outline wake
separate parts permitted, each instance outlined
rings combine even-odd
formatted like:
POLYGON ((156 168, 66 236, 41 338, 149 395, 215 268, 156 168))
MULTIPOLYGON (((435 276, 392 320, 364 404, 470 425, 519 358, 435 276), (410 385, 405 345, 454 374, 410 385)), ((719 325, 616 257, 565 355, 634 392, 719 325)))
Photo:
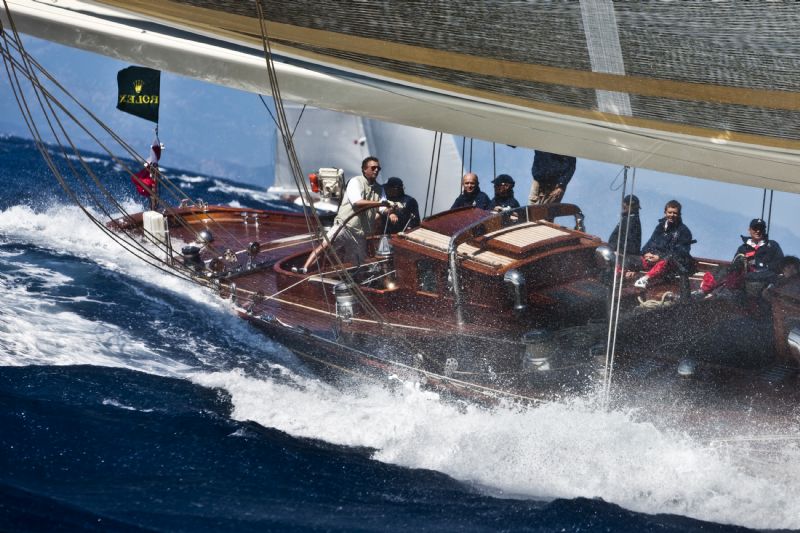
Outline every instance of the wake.
POLYGON ((800 528, 800 456, 796 438, 766 443, 754 439, 706 442, 639 420, 635 412, 605 412, 589 400, 576 398, 527 408, 511 406, 491 409, 447 403, 413 383, 399 383, 394 388, 366 384, 342 391, 305 374, 285 349, 269 341, 235 316, 228 304, 202 288, 141 263, 95 228, 76 207, 53 206, 40 213, 22 205, 0 212, 0 279, 6 299, 0 308, 0 365, 89 365, 129 368, 153 374, 185 378, 204 387, 224 389, 231 396, 234 420, 250 420, 295 436, 369 449, 376 460, 408 467, 437 470, 496 497, 539 499, 598 497, 638 512, 678 514, 705 520, 762 528, 800 528), (175 345, 185 345, 194 360, 162 346, 164 337, 139 337, 109 320, 89 319, 68 306, 86 302, 115 314, 117 303, 93 299, 86 290, 62 291, 81 282, 58 267, 58 261, 33 260, 25 251, 30 246, 47 251, 53 257, 77 257, 151 289, 140 299, 148 308, 167 305, 177 297, 188 306, 196 329, 183 317, 166 317, 162 327, 175 345))

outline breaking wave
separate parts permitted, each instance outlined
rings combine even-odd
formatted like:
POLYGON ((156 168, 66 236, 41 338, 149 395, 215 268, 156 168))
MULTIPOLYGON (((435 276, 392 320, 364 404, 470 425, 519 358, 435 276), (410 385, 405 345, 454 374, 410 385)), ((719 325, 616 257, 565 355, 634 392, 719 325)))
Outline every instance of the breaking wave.
MULTIPOLYGON (((254 422, 292 435, 344 446, 370 449, 371 458, 390 464, 439 471, 486 494, 498 497, 543 500, 559 498, 599 498, 642 513, 672 513, 715 522, 762 528, 800 528, 800 453, 797 438, 767 445, 757 439, 708 442, 640 420, 634 412, 604 412, 589 400, 576 398, 527 408, 512 406, 490 409, 448 403, 412 383, 394 382, 392 386, 365 385, 341 390, 314 379, 285 349, 265 338, 236 317, 227 304, 203 289, 143 264, 113 243, 76 208, 56 205, 38 212, 29 207, 16 206, 0 212, 0 281, 5 297, 0 313, 0 365, 84 365, 120 367, 162 376, 179 377, 203 387, 224 390, 231 397, 233 419, 254 422)), ((109 398, 121 409, 137 409, 109 398)))

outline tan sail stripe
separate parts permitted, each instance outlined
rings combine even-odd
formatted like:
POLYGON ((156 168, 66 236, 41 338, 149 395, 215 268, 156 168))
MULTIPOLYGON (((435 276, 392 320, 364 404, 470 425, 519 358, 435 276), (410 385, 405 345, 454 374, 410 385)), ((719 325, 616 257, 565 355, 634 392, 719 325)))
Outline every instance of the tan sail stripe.
MULTIPOLYGON (((742 88, 594 72, 480 57, 467 54, 421 47, 273 22, 268 22, 269 38, 396 61, 414 63, 472 74, 568 86, 580 88, 621 92, 664 98, 740 105, 773 109, 800 110, 800 96, 797 92, 742 88)), ((152 0, 104 0, 100 2, 149 16, 155 12, 160 17, 184 24, 191 23, 212 33, 233 36, 253 42, 261 41, 256 19, 163 0, 156 2, 152 0)))
MULTIPOLYGON (((584 119, 602 122, 622 127, 634 127, 722 141, 757 145, 781 149, 800 150, 800 140, 731 131, 644 118, 626 117, 592 110, 542 102, 462 86, 366 65, 361 63, 274 44, 274 50, 292 53, 312 61, 336 65, 356 71, 406 82, 459 95, 584 119)), ((260 42, 260 38, 248 33, 254 21, 246 17, 221 13, 207 9, 190 7, 166 0, 155 3, 151 0, 101 0, 101 3, 115 6, 121 9, 139 13, 146 17, 153 12, 158 12, 160 18, 185 26, 191 26, 211 34, 254 43, 260 42), (220 28, 222 19, 230 21, 229 28, 238 27, 238 31, 220 28), (188 14, 190 10, 195 17, 189 22, 188 14)), ((796 93, 785 93, 781 95, 791 94, 793 102, 800 98, 796 93)), ((275 23, 270 23, 271 29, 275 23)))
POLYGON ((412 63, 473 74, 518 80, 554 84, 587 89, 611 91, 673 99, 731 104, 773 109, 800 110, 800 96, 795 92, 743 88, 665 80, 625 75, 602 73, 480 57, 466 54, 382 41, 270 22, 269 29, 272 38, 396 61, 412 63))
POLYGON ((360 63, 281 46, 273 44, 273 49, 289 51, 294 54, 303 56, 311 60, 337 65, 382 77, 405 81, 409 83, 445 92, 493 102, 499 102, 520 107, 606 123, 624 128, 629 127, 641 128, 703 138, 718 141, 743 143, 790 150, 800 150, 800 140, 731 131, 644 118, 623 116, 586 109, 548 103, 476 89, 469 88, 453 84, 364 65, 360 63))

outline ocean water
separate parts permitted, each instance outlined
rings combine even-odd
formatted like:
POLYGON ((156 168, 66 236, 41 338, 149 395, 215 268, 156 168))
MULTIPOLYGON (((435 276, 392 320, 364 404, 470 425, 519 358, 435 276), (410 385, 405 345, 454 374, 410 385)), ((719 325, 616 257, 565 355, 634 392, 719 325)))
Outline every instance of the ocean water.
MULTIPOLYGON (((794 440, 767 448, 754 443, 708 443, 637 420, 636 412, 605 412, 578 398, 526 409, 455 406, 411 384, 390 389, 366 384, 342 391, 318 380, 286 350, 237 318, 227 304, 204 290, 139 262, 87 221, 83 213, 66 198, 30 141, 0 137, 0 372, 0 530, 5 531, 277 531, 722 531, 800 528, 800 450, 794 440)), ((195 199, 238 206, 292 209, 255 188, 167 168, 167 173, 195 199)), ((133 210, 139 203, 128 181, 107 159, 90 155, 89 160, 133 210)))

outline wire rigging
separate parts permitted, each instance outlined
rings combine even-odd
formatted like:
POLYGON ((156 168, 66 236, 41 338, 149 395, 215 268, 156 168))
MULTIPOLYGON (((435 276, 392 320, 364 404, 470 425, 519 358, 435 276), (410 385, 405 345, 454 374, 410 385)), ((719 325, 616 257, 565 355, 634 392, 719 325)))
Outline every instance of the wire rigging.
MULTIPOLYGON (((135 220, 115 197, 83 157, 72 139, 66 121, 83 132, 125 173, 136 178, 129 162, 119 156, 65 104, 72 103, 132 158, 140 164, 145 162, 131 147, 76 98, 26 52, 6 5, 10 27, 9 31, 0 25, 3 35, 2 57, 5 69, 22 116, 43 158, 58 182, 71 200, 82 210, 93 224, 124 248, 149 264, 186 280, 192 278, 180 264, 171 264, 171 246, 143 229, 145 242, 129 231, 137 225, 135 220), (33 110, 26 97, 23 79, 27 83, 50 134, 57 141, 54 148, 49 147, 36 123, 33 110), (67 171, 66 176, 51 155, 51 149, 62 158, 67 171), (115 221, 113 230, 97 218, 99 214, 109 221, 115 221), (40 76, 52 86, 52 90, 43 83, 40 76)), ((191 202, 188 196, 163 175, 160 180, 165 194, 158 196, 157 201, 165 210, 169 209, 168 198, 182 204, 191 202)), ((174 220, 197 238, 197 232, 181 217, 175 215, 174 220)), ((209 224, 226 233, 212 218, 209 224)), ((211 244, 208 249, 217 252, 211 244)))
MULTIPOLYGON (((312 198, 306 183, 302 176, 302 170, 295 150, 287 120, 272 54, 267 22, 264 16, 264 7, 260 0, 256 0, 256 8, 260 27, 262 44, 267 68, 270 87, 274 100, 279 129, 286 151, 289 164, 297 186, 303 198, 312 198)), ((345 269, 342 261, 327 234, 320 231, 320 246, 324 241, 323 254, 327 260, 335 265, 340 274, 365 311, 381 323, 386 323, 381 314, 354 281, 349 271, 345 269)), ((309 233, 316 234, 323 226, 313 202, 308 201, 307 206, 309 233)), ((328 294, 324 291, 325 297, 329 307, 328 294)))
MULTIPOLYGON (((630 229, 630 216, 625 217, 625 213, 621 208, 620 212, 619 225, 620 230, 617 234, 617 241, 615 249, 619 251, 622 246, 622 254, 615 253, 612 282, 609 292, 608 317, 608 328, 601 397, 603 408, 607 409, 610 401, 610 397, 620 313, 622 296, 622 291, 627 253, 628 233, 630 229)), ((620 205, 625 205, 625 195, 634 193, 636 177, 636 168, 633 169, 630 191, 627 190, 628 174, 627 165, 623 170, 620 205)), ((627 214, 630 215, 630 207, 627 214)))

